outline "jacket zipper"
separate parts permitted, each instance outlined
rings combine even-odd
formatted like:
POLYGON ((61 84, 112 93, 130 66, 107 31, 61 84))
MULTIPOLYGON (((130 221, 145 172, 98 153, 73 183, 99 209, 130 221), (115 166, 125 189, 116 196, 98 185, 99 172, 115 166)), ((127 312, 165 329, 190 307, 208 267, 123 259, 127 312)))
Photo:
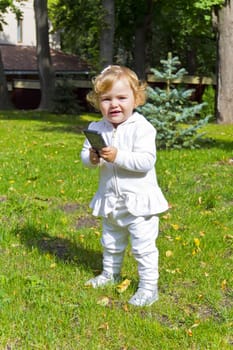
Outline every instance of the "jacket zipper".
MULTIPOLYGON (((113 163, 113 168, 114 182, 116 194, 118 196, 120 196, 120 193, 118 188, 117 179, 117 170, 115 165, 113 163)), ((117 129, 114 129, 112 135, 112 146, 115 146, 115 140, 117 129)))

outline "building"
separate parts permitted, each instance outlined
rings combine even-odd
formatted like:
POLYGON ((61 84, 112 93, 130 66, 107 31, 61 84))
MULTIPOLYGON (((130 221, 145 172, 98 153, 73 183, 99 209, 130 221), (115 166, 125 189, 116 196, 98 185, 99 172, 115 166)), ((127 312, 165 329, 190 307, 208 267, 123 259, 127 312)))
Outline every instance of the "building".
MULTIPOLYGON (((13 13, 7 13, 4 18, 6 22, 0 34, 0 47, 4 69, 8 85, 8 91, 10 92, 12 101, 15 107, 21 109, 33 109, 38 107, 40 100, 40 87, 37 64, 36 49, 36 39, 35 22, 33 4, 33 0, 28 0, 27 2, 20 5, 23 15, 22 19, 17 20, 13 13)), ((77 56, 64 53, 60 50, 60 41, 59 34, 50 35, 51 58, 55 71, 57 80, 65 79, 71 81, 78 95, 79 99, 84 101, 87 92, 90 86, 90 81, 89 76, 90 68, 87 63, 82 60, 77 56)))

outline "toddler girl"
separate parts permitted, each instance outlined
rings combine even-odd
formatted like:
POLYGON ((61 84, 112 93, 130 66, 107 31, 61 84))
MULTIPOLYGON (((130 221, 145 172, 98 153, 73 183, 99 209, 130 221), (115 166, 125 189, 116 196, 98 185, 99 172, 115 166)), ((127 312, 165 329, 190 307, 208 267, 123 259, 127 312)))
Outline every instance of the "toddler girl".
POLYGON ((96 109, 100 110, 103 118, 99 121, 90 123, 89 128, 101 132, 107 146, 97 153, 86 139, 81 152, 81 157, 84 165, 91 168, 98 166, 100 173, 98 190, 90 204, 94 216, 101 216, 103 220, 103 226, 101 242, 103 249, 103 269, 101 274, 89 280, 86 284, 95 288, 118 282, 120 278, 120 274, 125 250, 130 238, 133 255, 138 264, 139 284, 137 292, 129 300, 130 304, 138 306, 152 305, 158 298, 158 250, 155 244, 158 233, 159 221, 158 214, 167 210, 169 206, 158 185, 155 171, 156 153, 155 139, 156 135, 156 130, 142 115, 134 111, 136 107, 144 104, 146 97, 146 84, 140 82, 136 74, 128 68, 122 66, 112 65, 104 69, 93 81, 94 86, 92 91, 88 94, 87 99, 96 109))

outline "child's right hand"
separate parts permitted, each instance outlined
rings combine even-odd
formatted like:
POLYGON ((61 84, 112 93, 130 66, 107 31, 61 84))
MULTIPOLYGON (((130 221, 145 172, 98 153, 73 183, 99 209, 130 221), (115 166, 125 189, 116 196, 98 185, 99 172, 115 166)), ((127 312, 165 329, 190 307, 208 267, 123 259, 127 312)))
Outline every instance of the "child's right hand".
POLYGON ((91 163, 95 165, 99 163, 100 162, 100 158, 95 149, 91 148, 90 149, 90 159, 91 163))
POLYGON ((117 154, 117 148, 112 146, 110 146, 102 148, 100 152, 100 156, 106 161, 112 163, 114 162, 117 154))

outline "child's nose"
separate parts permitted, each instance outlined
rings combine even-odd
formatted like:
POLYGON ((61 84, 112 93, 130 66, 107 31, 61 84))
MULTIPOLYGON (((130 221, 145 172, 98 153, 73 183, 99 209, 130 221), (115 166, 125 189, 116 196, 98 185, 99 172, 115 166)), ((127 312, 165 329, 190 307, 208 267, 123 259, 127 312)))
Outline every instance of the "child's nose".
POLYGON ((112 99, 111 102, 111 106, 117 106, 118 104, 118 103, 117 99, 112 99))

